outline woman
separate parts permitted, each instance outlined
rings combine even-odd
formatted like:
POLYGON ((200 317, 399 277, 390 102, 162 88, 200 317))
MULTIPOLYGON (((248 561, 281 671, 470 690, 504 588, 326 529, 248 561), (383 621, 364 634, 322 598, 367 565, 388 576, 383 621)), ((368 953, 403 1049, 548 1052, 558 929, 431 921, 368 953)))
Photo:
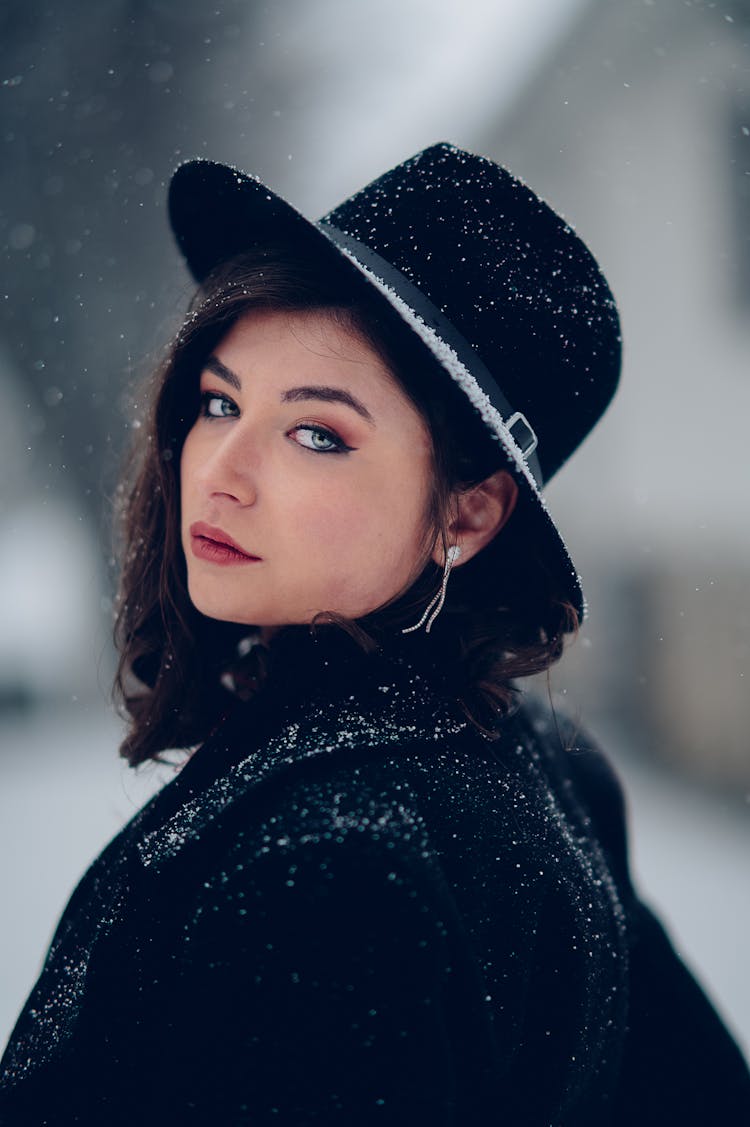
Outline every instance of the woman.
POLYGON ((314 226, 252 178, 211 162, 189 162, 172 179, 172 227, 201 288, 158 380, 125 508, 118 684, 131 724, 121 751, 135 765, 172 748, 195 749, 177 775, 95 860, 71 899, 5 1057, 0 1107, 2 1124, 455 1124, 564 1125, 735 1124, 750 1111, 750 1080, 739 1051, 629 882, 621 792, 604 758, 563 719, 519 696, 516 679, 549 668, 584 614, 579 581, 539 491, 596 422, 614 392, 619 369, 618 321, 609 290, 588 250, 550 209, 494 162, 438 144, 386 174, 314 226))

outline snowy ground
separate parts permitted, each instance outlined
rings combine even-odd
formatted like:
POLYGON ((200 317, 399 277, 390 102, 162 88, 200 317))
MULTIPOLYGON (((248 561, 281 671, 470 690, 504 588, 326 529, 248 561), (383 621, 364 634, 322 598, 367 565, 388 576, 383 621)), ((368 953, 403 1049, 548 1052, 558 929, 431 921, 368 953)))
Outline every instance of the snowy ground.
MULTIPOLYGON (((4 1044, 19 1009, 32 984, 56 919, 83 869, 103 845, 168 776, 168 769, 150 769, 138 776, 123 766, 116 756, 118 725, 103 703, 37 713, 0 724, 0 901, 4 909, 4 925, 0 931, 0 1044, 4 1044)), ((659 771, 650 769, 609 745, 629 795, 634 865, 642 892, 658 907, 678 946, 745 1049, 750 1053, 750 980, 746 964, 750 941, 750 819, 741 807, 699 793, 659 771)))

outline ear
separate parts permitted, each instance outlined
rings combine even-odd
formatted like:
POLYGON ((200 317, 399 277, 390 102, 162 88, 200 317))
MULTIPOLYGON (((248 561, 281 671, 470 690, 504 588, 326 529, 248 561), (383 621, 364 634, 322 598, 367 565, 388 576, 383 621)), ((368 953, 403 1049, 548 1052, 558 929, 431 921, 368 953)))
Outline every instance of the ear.
MULTIPOLYGON (((506 470, 499 470, 479 484, 463 491, 457 491, 452 498, 454 515, 449 526, 449 546, 456 544, 461 548, 461 553, 454 566, 459 566, 473 557, 493 539, 512 514, 518 495, 518 486, 512 475, 506 470)), ((442 544, 437 543, 431 557, 438 566, 443 567, 445 560, 442 544)))

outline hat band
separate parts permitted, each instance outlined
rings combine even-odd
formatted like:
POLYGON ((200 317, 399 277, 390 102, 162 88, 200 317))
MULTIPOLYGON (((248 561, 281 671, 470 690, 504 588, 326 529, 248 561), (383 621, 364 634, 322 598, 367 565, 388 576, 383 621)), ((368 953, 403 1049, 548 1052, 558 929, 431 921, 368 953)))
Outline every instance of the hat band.
POLYGON ((460 363, 474 378, 499 414, 506 430, 540 490, 543 485, 543 477, 537 453, 538 439, 531 425, 523 413, 513 408, 480 357, 448 318, 400 271, 365 244, 327 222, 321 221, 317 226, 335 245, 349 254, 364 267, 380 278, 385 285, 393 290, 439 337, 455 354, 460 363))

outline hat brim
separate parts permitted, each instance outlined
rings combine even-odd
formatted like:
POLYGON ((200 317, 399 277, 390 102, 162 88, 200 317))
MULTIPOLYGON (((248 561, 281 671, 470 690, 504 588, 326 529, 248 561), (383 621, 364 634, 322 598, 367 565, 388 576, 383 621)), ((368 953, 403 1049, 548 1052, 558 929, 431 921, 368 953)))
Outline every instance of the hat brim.
MULTIPOLYGON (((462 392, 469 406, 481 417, 490 437, 498 442, 519 487, 518 509, 522 510, 531 556, 544 561, 544 569, 558 577, 560 598, 571 604, 581 622, 587 610, 579 575, 546 506, 545 500, 520 447, 472 372, 450 344, 414 309, 408 298, 411 287, 405 284, 403 294, 390 272, 387 281, 359 258, 350 238, 329 223, 310 221, 256 177, 230 166, 206 160, 192 160, 180 166, 173 175, 169 191, 169 219, 179 247, 195 280, 200 284, 218 265, 259 245, 289 240, 311 247, 311 251, 331 253, 331 262, 367 284, 375 300, 380 301, 409 328, 426 354, 462 392)), ((502 549, 502 534, 482 551, 502 549)))

